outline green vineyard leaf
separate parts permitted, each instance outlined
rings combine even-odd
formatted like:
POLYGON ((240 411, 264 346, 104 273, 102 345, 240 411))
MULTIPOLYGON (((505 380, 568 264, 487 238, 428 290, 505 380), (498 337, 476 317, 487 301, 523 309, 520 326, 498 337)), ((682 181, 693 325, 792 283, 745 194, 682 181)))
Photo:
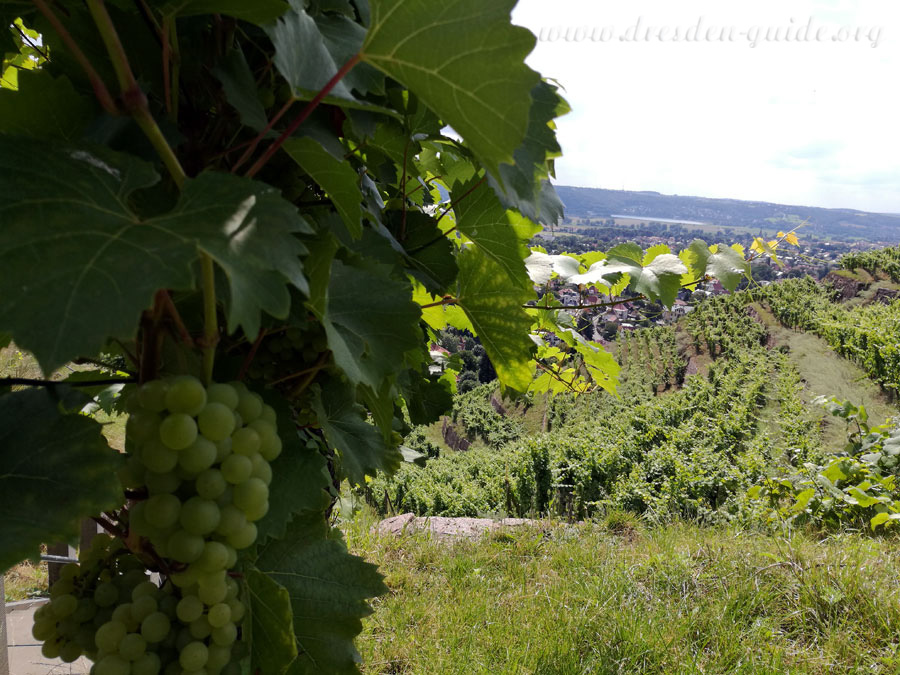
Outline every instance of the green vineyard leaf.
POLYGON ((535 299, 529 283, 525 286, 512 284, 506 270, 480 250, 475 249, 462 252, 458 260, 460 270, 457 296, 459 305, 463 310, 481 341, 503 385, 517 391, 524 392, 529 386, 532 376, 531 360, 534 345, 528 336, 532 320, 522 307, 525 302, 535 299))
POLYGON ((242 325, 249 335, 258 333, 261 308, 276 316, 286 316, 289 306, 288 282, 306 291, 299 255, 306 251, 293 234, 309 230, 292 206, 266 185, 224 174, 208 173, 188 182, 176 209, 165 215, 144 220, 127 205, 132 191, 154 184, 158 178, 152 167, 132 157, 93 147, 90 151, 0 135, 0 189, 7 198, 0 207, 0 259, 5 273, 0 278, 0 327, 8 330, 20 346, 33 352, 48 373, 78 355, 99 353, 108 336, 128 337, 158 288, 189 289, 195 285, 192 267, 202 249, 223 268, 230 282, 229 325, 242 325), (33 225, 36 207, 41 209, 40 228, 33 225), (35 156, 43 158, 39 165, 28 160, 35 156), (260 231, 260 221, 266 221, 266 231, 260 231), (107 311, 94 313, 99 305, 107 311))
POLYGON ((5 570, 21 560, 38 555, 40 543, 64 541, 78 534, 80 520, 119 507, 124 499, 116 473, 121 461, 120 455, 109 447, 101 433, 101 425, 76 412, 88 399, 80 395, 70 395, 64 386, 57 390, 34 389, 0 395, 0 518, 4 524, 0 531, 0 570, 5 570), (64 405, 56 394, 66 395, 65 408, 75 407, 74 414, 63 414, 64 405))
POLYGON ((256 131, 262 131, 266 126, 268 122, 265 110, 257 95, 256 86, 251 70, 242 51, 238 48, 234 48, 227 51, 221 64, 212 71, 222 84, 228 102, 239 114, 243 123, 256 131))
POLYGON ((364 383, 376 390, 380 390, 383 380, 403 367, 403 354, 420 346, 421 336, 415 326, 420 314, 418 306, 410 300, 410 291, 408 285, 381 274, 379 268, 367 269, 348 265, 336 260, 332 264, 328 295, 327 313, 322 318, 335 362, 353 383, 364 383), (361 295, 360 289, 365 289, 364 300, 361 295))
POLYGON ((150 0, 149 5, 158 7, 163 15, 175 17, 186 17, 207 14, 221 14, 261 25, 274 21, 288 10, 288 4, 282 0, 255 0, 251 3, 241 0, 150 0))
POLYGON ((680 257, 690 270, 692 280, 701 279, 707 275, 718 279, 727 290, 733 291, 750 270, 749 264, 740 252, 733 248, 721 245, 709 248, 703 240, 694 240, 688 248, 681 252, 680 257))
POLYGON ((527 244, 534 232, 527 232, 525 238, 520 238, 512 223, 520 223, 500 202, 489 186, 483 180, 474 178, 466 183, 455 185, 451 194, 452 199, 459 202, 454 208, 457 229, 471 239, 484 254, 505 270, 512 284, 522 285, 527 283, 524 259, 529 253, 527 244))
POLYGON ((74 139, 80 135, 93 115, 96 107, 91 100, 78 94, 67 77, 54 78, 48 73, 41 71, 30 72, 23 70, 18 75, 18 92, 0 88, 0 133, 4 133, 65 139, 74 139))
POLYGON ((356 673, 359 657, 352 640, 361 631, 361 619, 372 612, 366 601, 388 591, 376 567, 349 553, 343 541, 320 517, 295 518, 284 539, 271 541, 260 549, 256 567, 286 589, 290 597, 293 613, 293 626, 299 655, 286 671, 291 675, 301 675, 317 673, 356 673))
POLYGON ((378 470, 392 472, 399 465, 400 457, 397 449, 387 446, 377 428, 366 422, 365 409, 356 403, 353 387, 335 378, 322 379, 318 387, 318 395, 314 398, 313 406, 328 443, 340 452, 342 469, 353 484, 363 484, 366 475, 374 476, 378 470))
POLYGON ((509 17, 514 1, 449 0, 437 5, 427 5, 415 0, 372 0, 370 27, 361 50, 361 58, 408 87, 460 134, 485 167, 496 174, 500 163, 513 164, 515 150, 522 144, 527 130, 532 99, 530 93, 540 77, 523 63, 524 58, 533 48, 536 38, 528 31, 510 24, 509 17))
POLYGON ((298 655, 297 645, 292 628, 293 622, 291 598, 287 590, 269 576, 251 567, 244 574, 249 600, 249 612, 251 623, 252 646, 251 655, 251 669, 255 672, 277 675, 283 674, 298 655))
POLYGON ((290 157, 320 185, 331 197, 351 236, 358 238, 362 235, 362 210, 361 206, 362 196, 358 185, 359 177, 350 165, 336 159, 311 137, 289 139, 283 146, 290 157))

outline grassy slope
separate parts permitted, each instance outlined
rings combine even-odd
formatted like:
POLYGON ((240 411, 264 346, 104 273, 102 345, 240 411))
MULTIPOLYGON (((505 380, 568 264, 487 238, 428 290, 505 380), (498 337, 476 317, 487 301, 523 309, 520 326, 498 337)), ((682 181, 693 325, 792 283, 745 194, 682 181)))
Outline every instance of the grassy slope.
POLYGON ((392 593, 378 601, 358 643, 365 661, 364 673, 468 674, 473 673, 900 673, 897 627, 900 623, 900 588, 896 585, 900 543, 848 534, 820 541, 797 534, 788 539, 744 532, 680 525, 645 530, 626 527, 617 534, 600 525, 492 534, 479 541, 437 542, 425 534, 393 538, 370 535, 371 516, 364 514, 347 528, 352 549, 380 565, 392 593))
MULTIPOLYGON (((790 347, 789 357, 793 360, 806 384, 808 400, 820 395, 834 396, 839 399, 865 405, 872 424, 880 424, 890 417, 898 415, 897 407, 890 404, 878 386, 866 377, 865 372, 857 365, 833 352, 825 341, 813 334, 784 328, 769 311, 757 303, 752 306, 766 324, 777 345, 790 347)), ((830 417, 823 410, 815 412, 824 420, 822 439, 828 448, 835 451, 841 449, 846 442, 845 424, 842 420, 830 417)))

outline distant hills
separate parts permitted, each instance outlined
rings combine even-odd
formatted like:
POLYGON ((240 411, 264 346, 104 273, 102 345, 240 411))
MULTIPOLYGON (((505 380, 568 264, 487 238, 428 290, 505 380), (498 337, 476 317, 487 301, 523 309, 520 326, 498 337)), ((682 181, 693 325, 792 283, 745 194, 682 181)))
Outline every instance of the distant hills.
POLYGON ((810 223, 804 230, 804 235, 837 240, 863 240, 875 243, 894 244, 900 242, 900 215, 871 213, 850 209, 830 209, 815 207, 786 205, 764 202, 668 195, 655 192, 614 190, 556 185, 556 190, 564 205, 567 218, 607 220, 611 215, 661 220, 668 219, 704 223, 723 228, 739 227, 751 230, 786 230, 804 222, 810 223))

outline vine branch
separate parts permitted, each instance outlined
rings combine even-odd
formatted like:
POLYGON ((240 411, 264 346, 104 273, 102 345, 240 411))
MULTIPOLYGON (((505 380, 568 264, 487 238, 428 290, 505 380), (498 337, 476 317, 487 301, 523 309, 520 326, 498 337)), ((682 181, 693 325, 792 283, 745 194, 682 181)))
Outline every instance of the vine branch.
POLYGON ((34 4, 49 22, 65 44, 86 74, 97 99, 103 109, 111 115, 120 115, 119 110, 104 82, 91 63, 54 12, 44 0, 33 0, 34 4))
POLYGON ((347 61, 304 108, 301 112, 288 126, 277 140, 272 143, 258 160, 247 171, 246 176, 251 178, 256 175, 283 144, 309 116, 321 102, 340 81, 361 59, 361 55, 357 53, 347 61))

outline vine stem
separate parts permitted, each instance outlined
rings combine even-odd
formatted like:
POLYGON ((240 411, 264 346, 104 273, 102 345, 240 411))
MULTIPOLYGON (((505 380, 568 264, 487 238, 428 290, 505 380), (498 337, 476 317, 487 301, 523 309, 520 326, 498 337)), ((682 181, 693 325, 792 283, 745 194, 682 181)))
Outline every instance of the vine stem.
MULTIPOLYGON (((179 190, 183 189, 187 176, 172 148, 163 135, 149 110, 147 99, 135 78, 118 34, 102 0, 86 0, 88 6, 112 62, 120 86, 123 103, 151 143, 163 162, 179 190)), ((205 328, 203 348, 203 374, 207 385, 212 379, 216 344, 218 336, 214 269, 211 257, 207 253, 201 252, 201 262, 205 328)), ((178 104, 173 100, 173 110, 178 104)))
POLYGON ((296 99, 290 98, 276 113, 268 123, 264 129, 260 131, 257 136, 248 142, 225 151, 224 155, 228 154, 234 150, 239 149, 243 144, 247 146, 244 152, 231 169, 231 173, 236 173, 239 168, 249 159, 260 143, 273 127, 290 108, 294 103, 296 99))
POLYGON ((340 81, 361 59, 361 55, 357 53, 347 61, 304 108, 301 112, 288 126, 279 138, 271 144, 259 159, 247 171, 246 176, 251 178, 256 175, 283 144, 309 116, 321 102, 340 81))
POLYGON ((44 0, 33 0, 34 4, 49 22, 65 44, 88 77, 97 100, 106 112, 115 116, 119 115, 119 110, 104 82, 84 53, 73 39, 71 35, 53 11, 44 0))

